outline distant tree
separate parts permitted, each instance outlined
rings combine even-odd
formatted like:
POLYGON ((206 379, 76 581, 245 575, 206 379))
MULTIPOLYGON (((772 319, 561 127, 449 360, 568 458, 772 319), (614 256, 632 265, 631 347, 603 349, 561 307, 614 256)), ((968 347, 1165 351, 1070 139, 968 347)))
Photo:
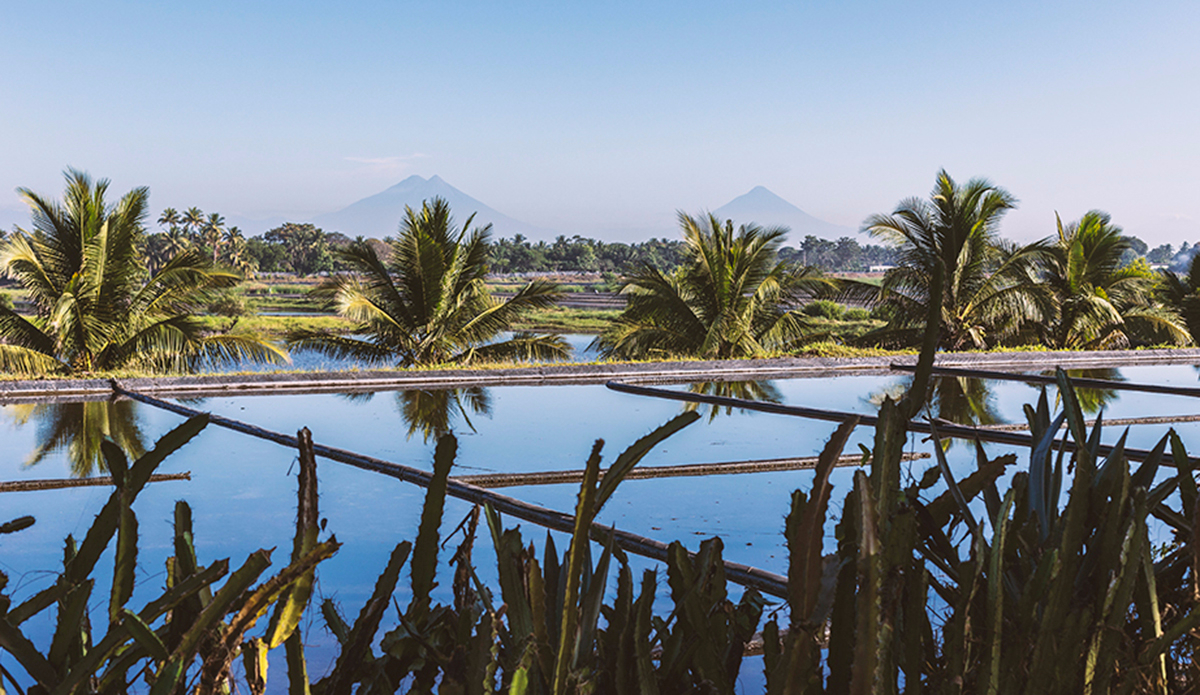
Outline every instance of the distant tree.
POLYGON ((302 275, 309 275, 333 270, 333 259, 326 236, 322 230, 309 223, 293 223, 289 222, 265 232, 262 239, 269 244, 275 244, 284 249, 287 257, 287 270, 302 275))
POLYGON ((182 229, 185 235, 195 240, 206 221, 205 214, 198 207, 191 207, 182 214, 179 219, 179 225, 182 229))
POLYGON ((1194 344, 1200 344, 1200 253, 1192 257, 1187 274, 1182 276, 1170 270, 1160 270, 1159 299, 1177 315, 1187 328, 1194 344))
POLYGON ((1175 254, 1172 245, 1168 243, 1158 246, 1151 250, 1146 254, 1146 258, 1149 263, 1156 264, 1162 264, 1169 263, 1175 254))
POLYGON ((213 260, 214 264, 218 261, 221 246, 224 238, 225 230, 225 220, 219 213, 210 213, 204 221, 200 229, 200 240, 209 251, 213 260))
POLYGON ((1126 265, 1132 263, 1137 260, 1144 258, 1149 250, 1148 244, 1135 236, 1125 235, 1128 245, 1121 258, 1121 264, 1126 265))
POLYGON ((261 237, 252 237, 246 240, 246 253, 260 272, 288 272, 290 268, 287 249, 281 244, 269 243, 261 237))

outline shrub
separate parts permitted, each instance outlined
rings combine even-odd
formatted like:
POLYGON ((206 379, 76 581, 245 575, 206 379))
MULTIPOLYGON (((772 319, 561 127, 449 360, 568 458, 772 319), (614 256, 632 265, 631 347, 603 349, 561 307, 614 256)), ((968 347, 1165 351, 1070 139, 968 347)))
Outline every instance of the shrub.
POLYGON ((854 307, 850 308, 847 308, 842 319, 849 321, 860 321, 869 320, 871 317, 871 312, 864 308, 858 307, 854 307))
POLYGON ((231 293, 225 293, 208 306, 209 313, 220 316, 232 318, 240 317, 250 315, 252 312, 249 308, 244 297, 231 293))
POLYGON ((802 310, 804 314, 813 317, 817 317, 835 320, 841 320, 846 312, 846 308, 839 303, 829 300, 816 300, 804 306, 802 310))

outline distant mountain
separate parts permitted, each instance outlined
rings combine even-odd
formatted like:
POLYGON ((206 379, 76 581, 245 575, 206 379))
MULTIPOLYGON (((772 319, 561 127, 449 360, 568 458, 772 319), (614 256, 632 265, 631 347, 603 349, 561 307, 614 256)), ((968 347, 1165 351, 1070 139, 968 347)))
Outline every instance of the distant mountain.
POLYGON ((486 205, 447 183, 437 175, 427 179, 414 175, 380 193, 360 200, 338 211, 320 215, 313 219, 313 223, 327 232, 339 231, 348 236, 380 237, 395 235, 406 206, 418 209, 423 201, 438 197, 447 199, 457 224, 463 224, 472 213, 476 213, 472 226, 481 226, 488 223, 493 224, 493 238, 513 236, 518 233, 535 240, 550 240, 559 233, 550 230, 542 229, 511 218, 486 205))
POLYGON ((786 226, 791 230, 788 236, 788 243, 799 244, 809 235, 831 239, 853 235, 854 229, 833 224, 816 218, 762 186, 757 186, 749 192, 712 211, 719 219, 732 219, 735 225, 746 224, 752 222, 761 226, 786 226))

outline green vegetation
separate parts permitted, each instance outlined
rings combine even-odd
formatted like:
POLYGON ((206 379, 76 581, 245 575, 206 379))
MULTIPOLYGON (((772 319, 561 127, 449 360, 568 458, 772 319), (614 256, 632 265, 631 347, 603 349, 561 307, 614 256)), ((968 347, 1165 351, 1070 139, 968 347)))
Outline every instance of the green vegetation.
POLYGON ((1123 263, 1131 242, 1104 212, 1090 211, 1080 220, 1065 226, 1058 220, 1058 235, 1053 257, 1046 270, 1046 281, 1059 299, 1053 320, 1046 323, 1041 337, 1047 345, 1060 348, 1093 349, 1129 346, 1131 335, 1160 337, 1178 344, 1186 343, 1191 337, 1176 313, 1169 307, 1153 304, 1160 277, 1143 262, 1123 263))
POLYGON ((615 310, 589 310, 555 306, 528 311, 512 323, 515 330, 543 332, 598 334, 610 326, 621 313, 615 310))
POLYGON ((785 350, 806 338, 808 324, 799 312, 784 308, 801 293, 828 290, 833 284, 813 269, 777 260, 778 249, 786 230, 779 228, 764 229, 754 225, 740 227, 735 234, 732 221, 722 222, 711 215, 699 220, 682 213, 679 220, 685 237, 687 261, 669 275, 652 266, 646 266, 628 277, 624 291, 629 303, 615 324, 601 334, 599 344, 603 355, 620 359, 656 357, 690 356, 716 359, 757 356, 785 350))
POLYGON ((878 297, 891 318, 887 327, 866 338, 885 344, 912 344, 923 331, 932 298, 940 298, 942 331, 938 339, 939 346, 948 350, 994 346, 1016 333, 1023 323, 1042 321, 1054 310, 1051 295, 1039 276, 1040 265, 1050 254, 1041 242, 1014 249, 999 242, 997 228, 1001 216, 1016 204, 1010 193, 982 179, 973 179, 961 187, 944 171, 940 171, 930 201, 913 198, 903 201, 891 215, 874 215, 863 225, 872 234, 898 246, 900 265, 887 272, 878 297))
POLYGON ((130 368, 158 371, 187 371, 205 363, 248 360, 285 361, 285 353, 257 335, 244 331, 205 334, 194 315, 242 279, 239 275, 216 266, 193 251, 183 252, 166 261, 152 274, 146 272, 139 249, 149 190, 140 187, 123 196, 115 205, 106 204, 107 180, 94 183, 86 174, 69 169, 64 200, 61 204, 24 189, 20 191, 33 210, 33 232, 19 230, 0 243, 0 269, 21 284, 37 313, 30 320, 0 306, 0 369, 11 372, 76 374, 130 368))
POLYGON ((357 274, 336 276, 314 292, 355 325, 351 332, 364 338, 307 330, 296 331, 287 338, 291 347, 312 349, 329 356, 354 358, 371 363, 397 362, 402 366, 439 363, 525 359, 566 359, 570 348, 559 336, 518 333, 506 341, 490 342, 528 310, 551 307, 559 296, 555 285, 539 281, 530 282, 505 301, 495 299, 485 287, 488 228, 470 230, 471 216, 460 230, 453 226, 447 202, 436 198, 417 211, 408 208, 399 237, 392 242, 391 263, 385 264, 370 245, 357 243, 340 253, 345 262, 354 268, 357 274))
POLYGON ((846 315, 846 307, 834 301, 830 300, 820 299, 806 304, 801 310, 806 316, 823 318, 831 320, 840 320, 846 315))
POLYGON ((1200 253, 1192 258, 1186 276, 1181 276, 1169 270, 1161 272, 1162 282, 1158 289, 1160 301, 1181 318, 1194 342, 1200 342, 1200 253))
POLYGON ((261 335, 272 340, 280 340, 293 333, 307 331, 338 334, 347 333, 353 330, 355 324, 348 319, 334 315, 304 316, 259 316, 239 317, 235 322, 227 318, 215 316, 205 316, 197 319, 204 330, 214 332, 228 330, 234 324, 238 329, 261 335))
MULTIPOLYGON (((1179 346, 1192 342, 1179 301, 1170 298, 1187 294, 1178 283, 1170 290, 1173 274, 1153 272, 1135 250, 1140 241, 1124 235, 1105 213, 1091 210, 1080 221, 1064 226, 1059 220, 1057 237, 1020 247, 1002 240, 997 233, 999 218, 1016 203, 1009 193, 982 179, 975 179, 960 187, 942 170, 929 201, 915 199, 903 200, 893 214, 872 216, 864 225, 873 235, 893 241, 899 250, 900 266, 887 272, 878 295, 877 315, 888 320, 887 327, 862 337, 862 343, 889 346, 914 345, 927 320, 930 296, 941 296, 942 330, 936 341, 945 350, 991 349, 1037 342, 1052 348, 1096 349, 1170 343, 1179 346)), ((870 289, 858 284, 855 294, 870 297, 870 289)))

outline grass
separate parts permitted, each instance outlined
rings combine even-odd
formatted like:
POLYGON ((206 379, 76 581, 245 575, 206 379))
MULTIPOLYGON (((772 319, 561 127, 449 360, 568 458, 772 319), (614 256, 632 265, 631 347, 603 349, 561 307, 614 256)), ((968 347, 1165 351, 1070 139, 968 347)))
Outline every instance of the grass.
POLYGON ((513 326, 515 330, 592 334, 598 334, 610 325, 621 313, 616 310, 591 310, 553 307, 530 312, 513 326))
MULTIPOLYGON (((301 329, 331 331, 348 331, 352 325, 347 319, 330 315, 319 316, 251 316, 237 319, 237 327, 262 333, 269 338, 281 338, 289 332, 301 329)), ((208 330, 217 331, 227 330, 233 323, 233 319, 211 316, 199 317, 208 330)))

